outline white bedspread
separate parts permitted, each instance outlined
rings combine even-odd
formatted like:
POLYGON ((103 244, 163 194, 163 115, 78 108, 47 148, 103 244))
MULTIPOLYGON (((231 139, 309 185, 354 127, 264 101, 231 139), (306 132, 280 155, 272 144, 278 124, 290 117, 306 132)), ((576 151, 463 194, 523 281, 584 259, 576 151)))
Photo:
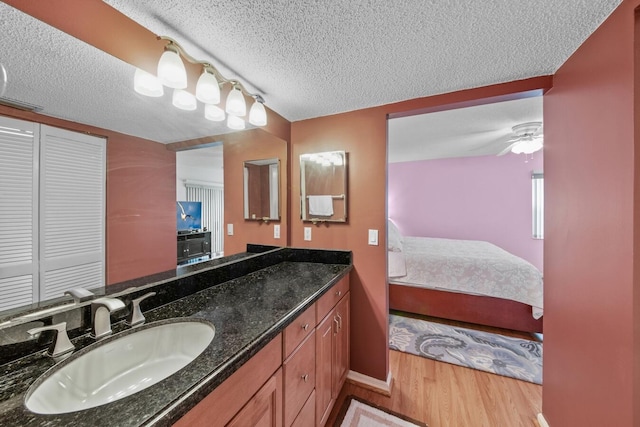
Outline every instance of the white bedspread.
POLYGON ((406 275, 389 279, 394 283, 508 299, 531 305, 533 317, 537 319, 542 316, 543 304, 543 281, 541 272, 530 263, 488 242, 404 236, 402 252, 405 259, 406 275))

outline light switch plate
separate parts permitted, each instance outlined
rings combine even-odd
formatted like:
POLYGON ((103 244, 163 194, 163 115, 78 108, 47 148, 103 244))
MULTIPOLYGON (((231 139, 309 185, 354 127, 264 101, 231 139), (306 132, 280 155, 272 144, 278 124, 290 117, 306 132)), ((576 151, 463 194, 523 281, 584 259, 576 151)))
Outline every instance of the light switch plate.
POLYGON ((230 236, 234 235, 233 224, 229 223, 228 225, 227 223, 227 234, 230 236))
POLYGON ((306 241, 310 241, 312 240, 311 227, 304 227, 304 240, 306 241))
POLYGON ((275 239, 279 239, 280 237, 280 226, 279 224, 275 224, 274 227, 274 237, 275 239))
POLYGON ((369 229, 368 232, 368 244, 371 245, 377 246, 378 244, 378 230, 374 229, 369 229))

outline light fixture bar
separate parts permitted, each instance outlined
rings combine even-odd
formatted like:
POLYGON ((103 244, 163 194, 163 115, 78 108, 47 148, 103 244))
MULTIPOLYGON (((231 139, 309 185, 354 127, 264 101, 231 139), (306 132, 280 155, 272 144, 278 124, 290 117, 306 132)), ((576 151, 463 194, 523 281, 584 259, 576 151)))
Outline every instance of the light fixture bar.
POLYGON ((241 90, 243 94, 252 98, 259 102, 264 103, 264 100, 260 94, 249 92, 240 81, 233 79, 229 79, 223 76, 217 68, 207 61, 197 60, 187 53, 178 42, 171 38, 166 36, 157 36, 157 40, 166 40, 176 48, 184 59, 193 64, 197 64, 210 69, 220 83, 228 83, 241 90))

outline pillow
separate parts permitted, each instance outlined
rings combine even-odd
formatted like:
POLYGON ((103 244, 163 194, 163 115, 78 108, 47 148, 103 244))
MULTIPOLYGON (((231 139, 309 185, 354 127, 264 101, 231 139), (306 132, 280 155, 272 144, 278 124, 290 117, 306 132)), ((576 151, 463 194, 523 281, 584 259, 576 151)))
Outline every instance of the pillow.
POLYGON ((388 250, 395 252, 403 252, 403 237, 396 225, 390 220, 388 220, 388 250))
POLYGON ((388 277, 390 278, 399 277, 407 276, 405 255, 401 252, 388 251, 388 277))

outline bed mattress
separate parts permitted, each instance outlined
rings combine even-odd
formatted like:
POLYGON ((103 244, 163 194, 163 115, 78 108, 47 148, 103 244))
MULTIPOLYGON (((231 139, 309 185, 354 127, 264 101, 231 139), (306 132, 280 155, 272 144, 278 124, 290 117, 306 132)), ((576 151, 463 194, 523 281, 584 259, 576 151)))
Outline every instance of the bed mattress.
POLYGON ((512 254, 497 246, 484 241, 460 240, 403 236, 402 252, 389 252, 390 271, 407 274, 390 277, 391 283, 501 298, 513 300, 532 306, 532 316, 537 319, 543 315, 543 274, 529 262, 512 254))

